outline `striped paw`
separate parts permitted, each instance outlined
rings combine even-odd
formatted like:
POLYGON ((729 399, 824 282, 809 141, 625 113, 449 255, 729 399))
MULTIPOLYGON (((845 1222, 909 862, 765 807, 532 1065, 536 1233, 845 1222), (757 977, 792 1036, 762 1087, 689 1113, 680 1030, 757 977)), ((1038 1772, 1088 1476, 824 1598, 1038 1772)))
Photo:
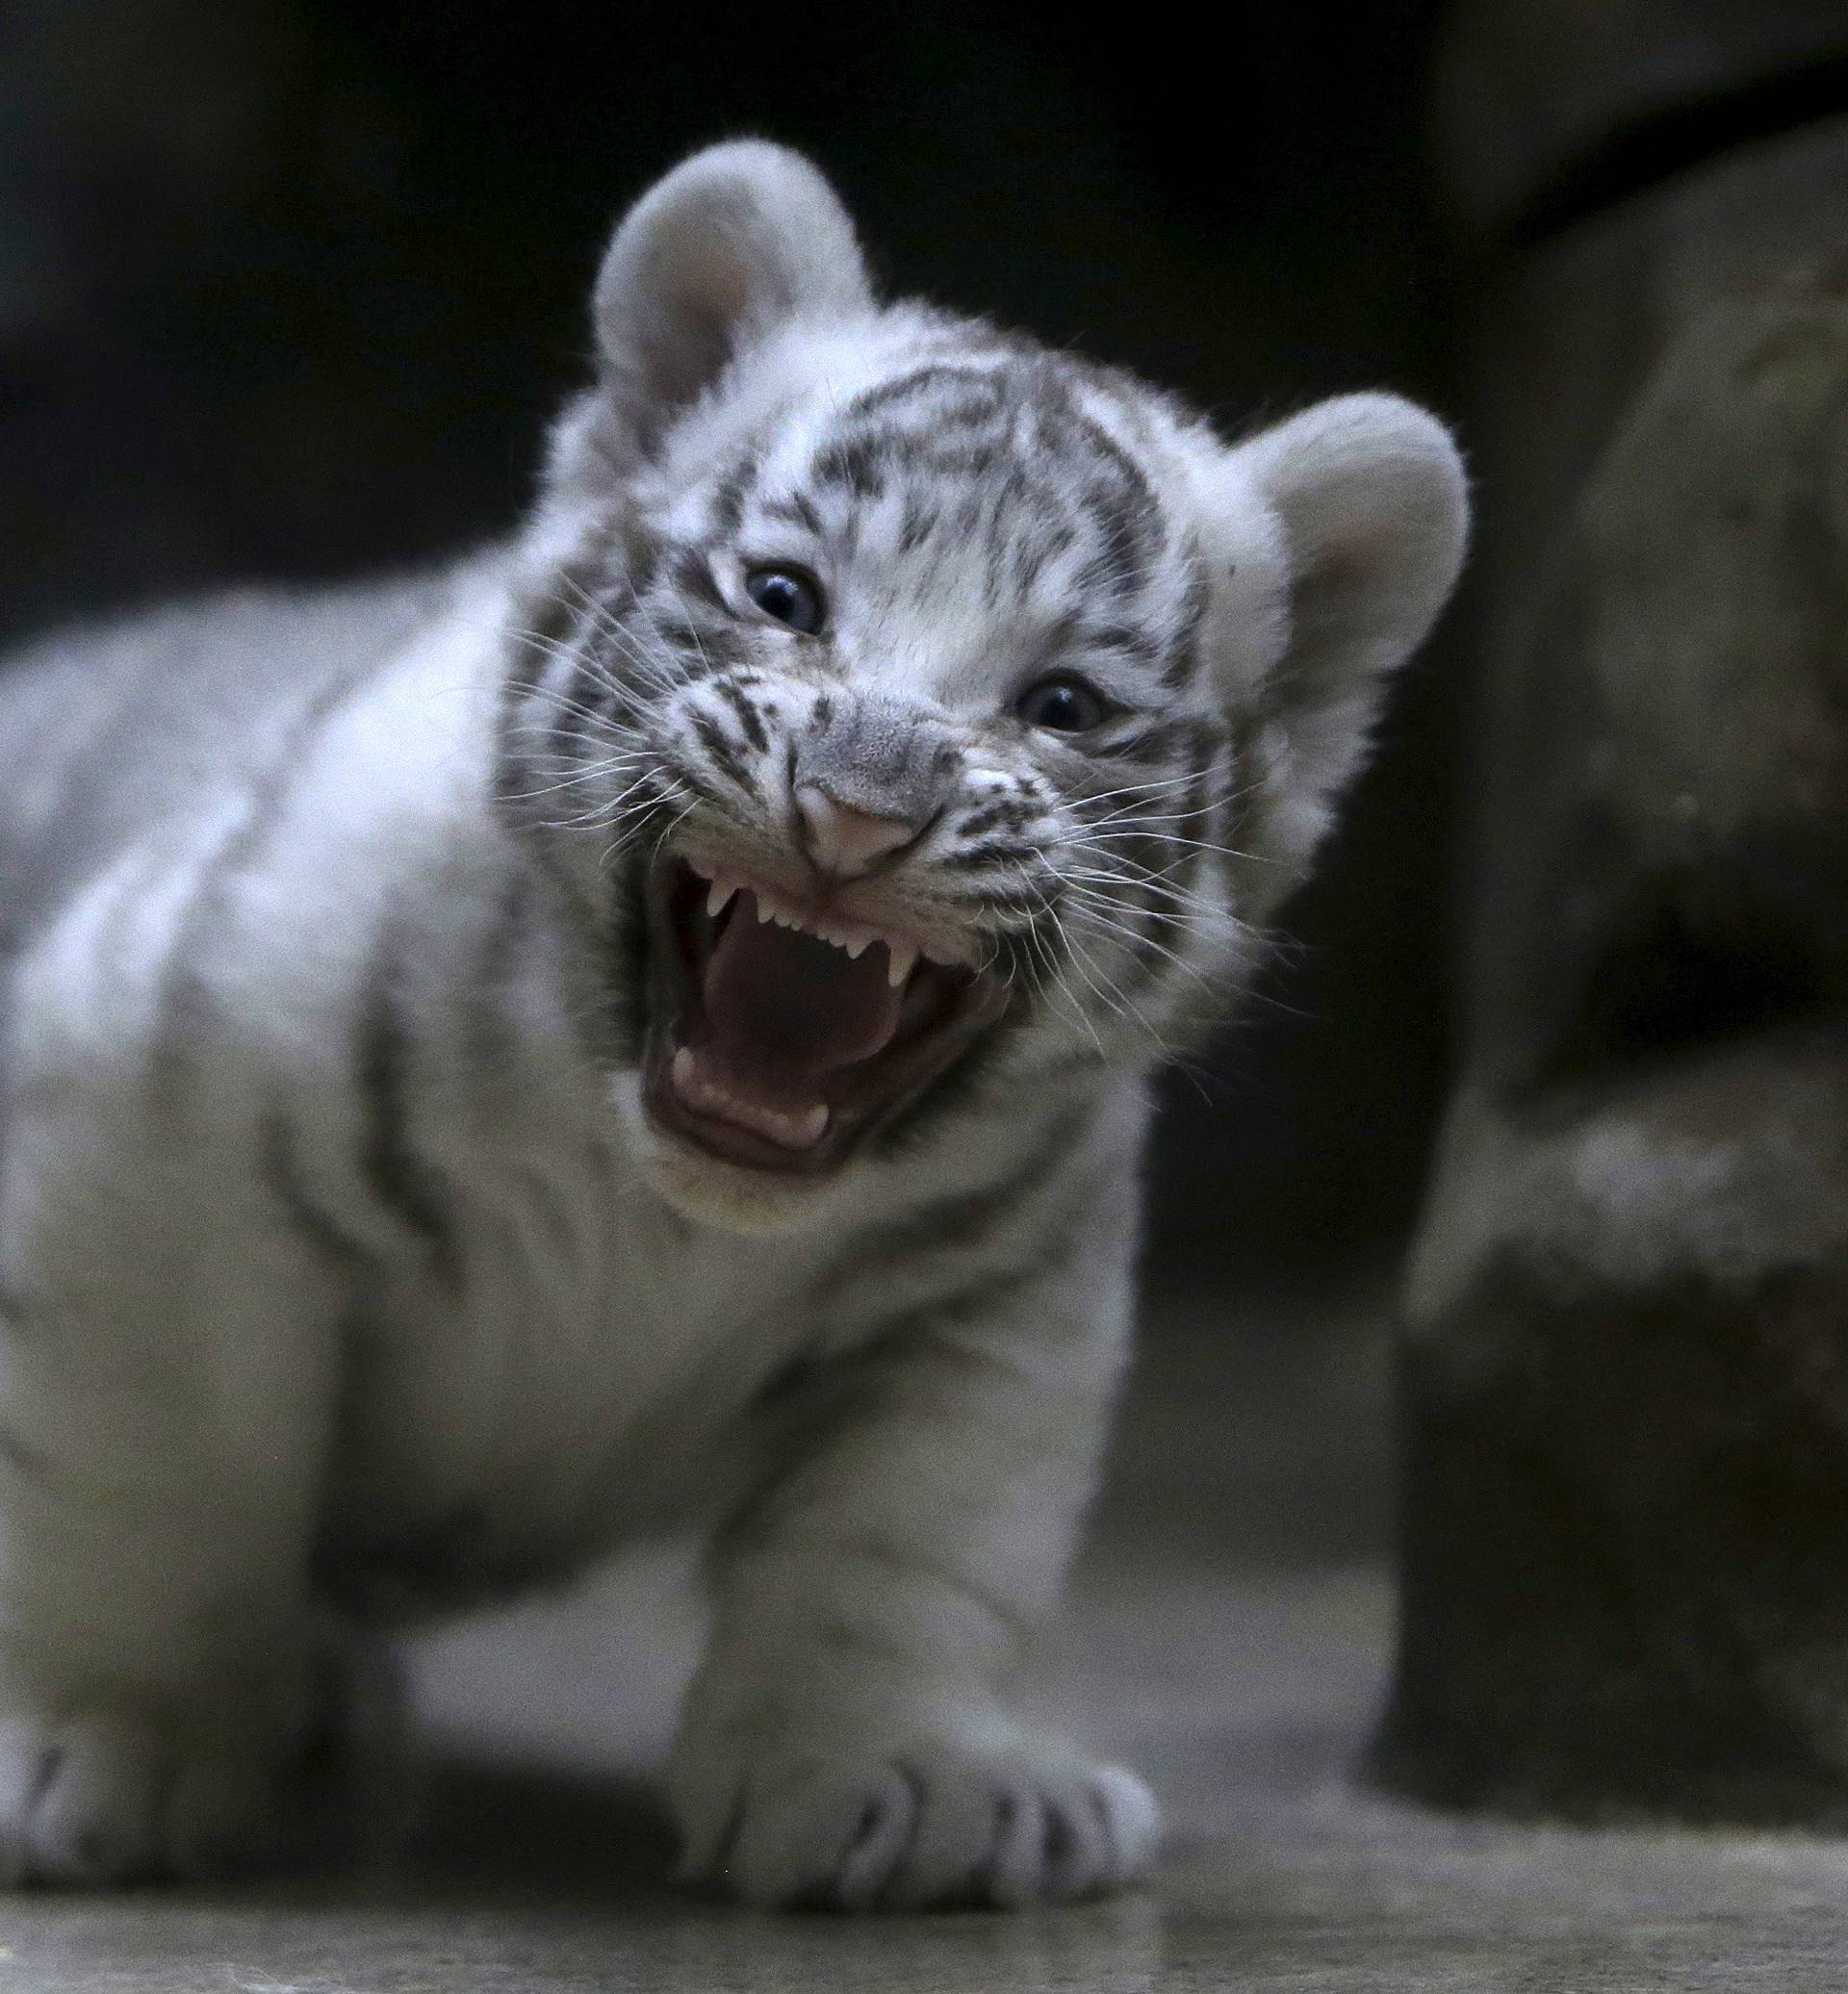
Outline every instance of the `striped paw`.
POLYGON ((271 1767, 261 1757, 198 1742, 183 1745, 140 1714, 93 1705, 61 1714, 13 1715, 0 1720, 0 1882, 106 1887, 160 1879, 192 1879, 219 1876, 260 1864, 271 1852, 274 1827, 271 1767))
POLYGON ((788 1749, 761 1756, 743 1769, 723 1807, 714 1793, 678 1795, 685 1841, 684 1877, 717 1882, 751 1905, 866 1910, 981 1905, 1011 1907, 1073 1902, 1118 1888, 1144 1871, 1159 1841, 1159 1809, 1142 1780, 1120 1767, 1097 1764, 1027 1743, 977 1748, 934 1742, 880 1753, 788 1749))

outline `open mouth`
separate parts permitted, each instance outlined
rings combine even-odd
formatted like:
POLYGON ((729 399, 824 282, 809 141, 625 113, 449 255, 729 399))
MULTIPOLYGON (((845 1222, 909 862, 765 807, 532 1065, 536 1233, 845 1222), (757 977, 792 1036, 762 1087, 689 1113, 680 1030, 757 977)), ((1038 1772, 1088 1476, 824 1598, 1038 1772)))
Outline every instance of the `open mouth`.
POLYGON ((866 1135, 897 1114, 954 1061, 1006 1001, 1002 980, 967 965, 938 960, 909 935, 816 906, 730 871, 713 876, 676 856, 655 869, 649 889, 650 1020, 644 1068, 644 1097, 651 1118, 703 1150, 736 1165, 815 1176, 835 1168, 866 1135))

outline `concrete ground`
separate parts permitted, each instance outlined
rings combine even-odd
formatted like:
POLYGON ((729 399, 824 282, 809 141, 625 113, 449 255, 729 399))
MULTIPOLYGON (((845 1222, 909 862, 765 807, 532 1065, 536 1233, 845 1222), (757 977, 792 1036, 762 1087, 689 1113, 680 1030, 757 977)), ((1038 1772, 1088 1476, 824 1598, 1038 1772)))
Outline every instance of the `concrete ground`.
POLYGON ((416 1687, 430 1759, 402 1846, 272 1884, 206 1894, 23 1897, 0 1907, 0 1994, 488 1994, 604 1990, 1527 1990, 1547 1994, 1639 1989, 1848 1989, 1848 1844, 1782 1836, 1541 1830, 1436 1817, 1356 1790, 1348 1775, 1381 1689, 1391 1631, 1383 1348, 1375 1310, 1263 1311, 1255 1333, 1222 1308, 1169 1311, 1133 1392, 1113 1484, 1045 1691, 1152 1777, 1170 1811, 1171 1846, 1151 1886, 1114 1903, 1022 1917, 966 1914, 886 1921, 756 1916, 678 1893, 665 1879, 672 1845, 643 1776, 663 1744, 696 1623, 681 1567, 660 1557, 613 1572, 575 1597, 448 1635, 417 1657, 416 1687))

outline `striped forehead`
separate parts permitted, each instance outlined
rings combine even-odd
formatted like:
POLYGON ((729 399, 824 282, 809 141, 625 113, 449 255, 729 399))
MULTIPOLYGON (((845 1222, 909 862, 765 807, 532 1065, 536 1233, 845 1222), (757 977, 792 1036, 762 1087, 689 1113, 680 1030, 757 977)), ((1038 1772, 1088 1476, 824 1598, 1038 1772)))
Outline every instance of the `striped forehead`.
POLYGON ((1001 363, 939 362, 920 365, 793 422, 756 461, 737 508, 740 528, 807 534, 846 568, 866 562, 889 583, 978 588, 993 608, 1040 595, 1067 602, 1075 590, 1124 602, 1158 577, 1171 536, 1157 491, 1131 452, 1075 395, 1053 360, 1038 357, 1001 363))

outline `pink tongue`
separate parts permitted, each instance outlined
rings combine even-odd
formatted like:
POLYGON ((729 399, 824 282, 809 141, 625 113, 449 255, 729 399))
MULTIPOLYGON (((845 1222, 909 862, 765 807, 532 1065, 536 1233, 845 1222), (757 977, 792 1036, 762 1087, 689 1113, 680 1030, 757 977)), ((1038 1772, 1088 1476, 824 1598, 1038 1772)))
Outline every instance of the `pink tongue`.
POLYGON ((897 1027, 905 994, 887 983, 888 952, 873 943, 856 959, 815 936, 757 920, 754 895, 742 894, 706 967, 703 988, 706 1032, 704 1042, 734 1082, 771 1091, 780 1084, 815 1079, 872 1056, 887 1045, 897 1027))

